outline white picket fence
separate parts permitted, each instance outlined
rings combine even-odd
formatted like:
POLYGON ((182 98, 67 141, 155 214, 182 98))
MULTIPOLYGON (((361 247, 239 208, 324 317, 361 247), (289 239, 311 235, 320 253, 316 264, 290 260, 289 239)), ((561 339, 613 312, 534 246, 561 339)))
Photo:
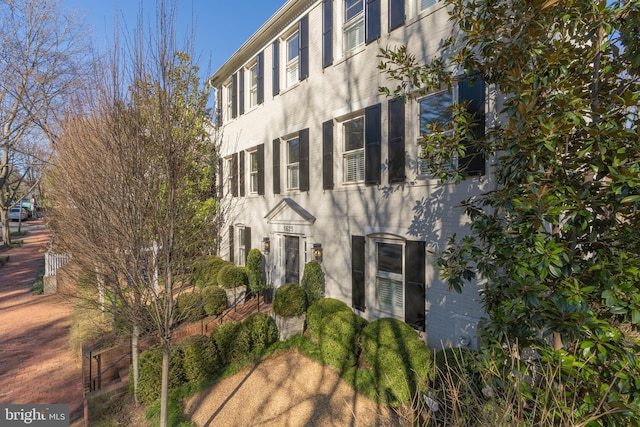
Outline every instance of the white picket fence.
POLYGON ((52 277, 56 275, 58 269, 60 268, 70 261, 71 257, 71 254, 56 254, 50 251, 45 254, 45 277, 52 277))

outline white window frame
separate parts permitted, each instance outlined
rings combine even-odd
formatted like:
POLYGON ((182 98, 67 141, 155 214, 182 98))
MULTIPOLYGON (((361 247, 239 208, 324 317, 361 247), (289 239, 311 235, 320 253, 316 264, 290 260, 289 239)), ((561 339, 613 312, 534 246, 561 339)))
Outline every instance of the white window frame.
POLYGON ((237 238, 238 256, 236 265, 240 266, 244 266, 246 258, 245 235, 245 227, 238 227, 238 240, 237 238))
POLYGON ((228 121, 232 120, 232 83, 233 82, 229 81, 223 85, 223 93, 224 91, 223 99, 225 103, 223 109, 224 107, 224 121, 228 121))
POLYGON ((230 157, 226 159, 226 165, 227 175, 226 173, 227 181, 227 190, 226 194, 231 195, 233 194, 233 183, 234 179, 233 174, 234 173, 233 168, 233 157, 230 157))
POLYGON ((436 5, 438 1, 439 0, 416 0, 418 13, 421 13, 436 5))
POLYGON ((344 183, 355 183, 364 182, 365 176, 365 120, 364 116, 359 116, 342 122, 342 145, 343 171, 342 178, 344 183), (362 136, 361 147, 349 150, 347 150, 347 128, 348 124, 361 119, 362 123, 362 136), (354 172, 355 176, 350 176, 350 172, 354 167, 357 172, 354 172))
POLYGON ((349 18, 347 15, 348 11, 347 2, 351 0, 344 0, 342 4, 344 9, 343 18, 344 25, 343 26, 343 51, 346 53, 365 43, 365 0, 357 0, 361 6, 361 10, 349 18))
POLYGON ((292 190, 299 189, 300 181, 300 169, 299 165, 300 157, 300 140, 298 136, 287 140, 286 142, 287 164, 287 189, 292 190), (290 156, 291 152, 290 145, 293 141, 297 141, 298 147, 298 159, 291 159, 290 156))
POLYGON ((249 108, 252 108, 258 105, 258 72, 257 61, 247 67, 247 73, 249 85, 249 108))
POLYGON ((404 316, 405 270, 405 242, 400 240, 384 239, 375 239, 375 260, 376 306, 378 310, 387 313, 396 318, 404 320, 404 316), (379 244, 399 246, 402 254, 400 261, 401 273, 380 270, 379 259, 379 244))
MULTIPOLYGON (((417 99, 418 113, 418 146, 418 163, 418 175, 423 176, 428 176, 430 163, 424 157, 424 147, 421 145, 423 133, 422 127, 423 123, 422 118, 422 101, 439 96, 443 94, 448 93, 448 89, 443 89, 432 92, 423 97, 417 99)), ((452 162, 446 165, 442 165, 444 169, 454 170, 458 168, 458 157, 457 153, 453 153, 452 162)), ((457 89, 452 87, 450 94, 451 94, 451 103, 447 105, 450 107, 457 101, 457 89)), ((453 129, 446 131, 446 135, 452 135, 454 131, 453 129)))
POLYGON ((284 51, 285 66, 286 70, 285 75, 286 86, 287 88, 292 86, 299 82, 300 78, 299 46, 300 41, 299 36, 299 32, 297 29, 287 36, 284 41, 285 48, 284 51), (294 38, 298 41, 296 43, 295 56, 290 56, 290 43, 294 38))
POLYGON ((249 151, 249 181, 250 185, 249 192, 254 194, 258 192, 258 163, 257 150, 252 150, 254 151, 249 151))

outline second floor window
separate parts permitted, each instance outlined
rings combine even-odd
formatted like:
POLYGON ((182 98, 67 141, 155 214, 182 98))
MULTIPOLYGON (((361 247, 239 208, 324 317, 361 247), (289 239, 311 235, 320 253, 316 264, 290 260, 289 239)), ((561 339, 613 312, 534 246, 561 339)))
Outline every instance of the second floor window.
POLYGON ((346 52, 364 43, 365 35, 364 0, 345 0, 344 7, 344 51, 346 52))
POLYGON ((232 116, 232 111, 233 101, 232 103, 233 87, 230 81, 229 83, 224 86, 224 93, 223 97, 224 103, 224 111, 223 116, 225 121, 231 120, 232 116))
POLYGON ((286 41, 286 83, 288 87, 294 84, 299 81, 299 32, 297 31, 289 37, 286 41))
POLYGON ((257 63, 252 65, 249 69, 249 106, 252 107, 256 106, 258 103, 258 68, 257 63))
POLYGON ((343 182, 359 182, 364 180, 365 176, 364 130, 364 117, 360 117, 343 123, 344 139, 343 162, 343 182))
POLYGON ((287 141, 287 151, 288 155, 287 160, 287 181, 289 189, 296 189, 300 187, 299 174, 300 150, 299 138, 295 138, 287 141))
MULTIPOLYGON (((453 104, 453 94, 448 91, 440 91, 428 95, 418 101, 420 110, 419 122, 420 124, 420 135, 430 134, 432 131, 429 127, 435 124, 442 126, 452 123, 452 113, 451 109, 453 104)), ((424 155, 424 147, 419 146, 420 153, 418 165, 418 173, 424 175, 429 173, 429 164, 424 155)), ((458 168, 457 161, 457 156, 454 156, 450 164, 442 166, 444 167, 454 169, 458 168)), ((453 129, 446 132, 453 132, 453 129)))

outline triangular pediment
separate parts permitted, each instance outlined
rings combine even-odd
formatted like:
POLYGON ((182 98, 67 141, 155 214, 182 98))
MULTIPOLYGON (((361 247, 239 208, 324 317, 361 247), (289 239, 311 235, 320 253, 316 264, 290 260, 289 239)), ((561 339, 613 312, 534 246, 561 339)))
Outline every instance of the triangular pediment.
POLYGON ((300 224, 311 225, 315 222, 316 218, 292 199, 288 198, 283 198, 265 217, 268 224, 300 224))

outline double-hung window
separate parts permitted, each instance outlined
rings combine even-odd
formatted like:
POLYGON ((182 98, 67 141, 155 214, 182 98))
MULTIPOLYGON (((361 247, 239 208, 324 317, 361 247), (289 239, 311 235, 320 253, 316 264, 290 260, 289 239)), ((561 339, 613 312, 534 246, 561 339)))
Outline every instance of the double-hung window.
POLYGON ((249 73, 249 106, 252 107, 256 106, 258 103, 258 67, 257 63, 252 64, 248 69, 249 73))
POLYGON ((296 137, 287 141, 287 184, 289 189, 298 189, 300 185, 300 142, 298 137, 296 137))
POLYGON ((233 158, 228 158, 226 161, 226 170, 228 171, 227 176, 227 194, 232 195, 234 194, 234 175, 236 167, 235 163, 233 158))
MULTIPOLYGON (((452 122, 453 93, 445 90, 432 93, 418 100, 419 104, 420 136, 432 133, 430 126, 434 125, 445 126, 452 122)), ((419 143, 419 151, 418 174, 425 175, 429 173, 429 163, 425 155, 425 148, 419 143)), ((442 166, 445 168, 456 169, 458 165, 457 153, 454 153, 450 163, 442 166)), ((453 128, 445 132, 448 134, 453 132, 453 128)))
POLYGON ((286 79, 287 87, 291 86, 299 81, 299 31, 297 31, 286 39, 286 79))
POLYGON ((343 29, 344 45, 344 51, 347 52, 364 43, 365 35, 365 23, 364 0, 344 0, 344 25, 343 29))
POLYGON ((239 228, 238 251, 239 259, 238 257, 237 265, 241 266, 245 266, 246 254, 246 248, 245 244, 246 240, 246 231, 244 227, 243 228, 239 228))
POLYGON ((364 181, 365 175, 364 129, 364 117, 360 117, 343 123, 344 140, 343 161, 343 182, 359 182, 364 181))
POLYGON ((258 151, 253 151, 249 153, 250 175, 249 186, 250 184, 250 193, 258 193, 258 165, 259 167, 258 158, 258 151))
POLYGON ((403 252, 403 245, 399 243, 388 242, 379 240, 376 244, 376 260, 377 264, 376 273, 376 296, 378 307, 381 310, 397 316, 404 316, 404 276, 403 267, 404 263, 403 252))
POLYGON ((228 121, 232 119, 232 110, 233 104, 232 100, 233 94, 233 85, 229 81, 224 87, 224 94, 223 98, 225 103, 224 104, 224 121, 228 121))
POLYGON ((419 12, 421 12, 436 4, 437 2, 437 0, 417 0, 419 12))

